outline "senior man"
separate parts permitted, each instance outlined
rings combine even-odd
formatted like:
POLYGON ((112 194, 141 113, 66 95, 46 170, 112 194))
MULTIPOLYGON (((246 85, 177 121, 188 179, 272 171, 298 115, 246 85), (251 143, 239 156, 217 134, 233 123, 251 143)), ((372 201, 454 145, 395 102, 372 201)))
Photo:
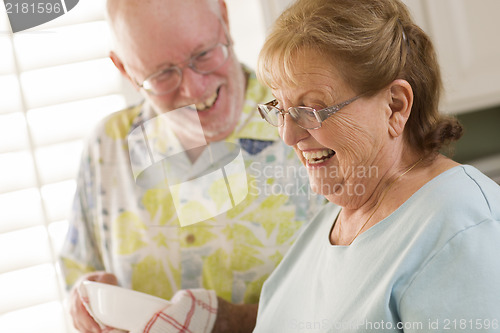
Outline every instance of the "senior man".
POLYGON ((75 327, 82 332, 101 332, 104 328, 87 312, 80 292, 82 281, 89 280, 115 284, 167 299, 179 291, 201 288, 214 291, 217 296, 215 304, 216 320, 208 322, 207 327, 215 332, 250 332, 255 324, 256 310, 262 284, 282 258, 303 225, 322 202, 320 196, 310 196, 307 177, 291 149, 280 141, 277 132, 260 119, 255 104, 271 99, 269 91, 258 84, 253 72, 239 62, 233 50, 225 0, 109 0, 107 4, 108 18, 113 35, 114 47, 109 56, 121 73, 137 87, 145 100, 140 104, 110 115, 99 125, 85 147, 68 235, 61 256, 61 264, 68 286, 72 286, 69 305, 75 327), (168 126, 155 133, 156 148, 167 151, 175 144, 184 147, 185 173, 200 167, 204 154, 211 153, 210 147, 219 142, 229 142, 240 147, 248 182, 248 195, 233 208, 199 223, 181 227, 171 191, 166 187, 154 183, 138 184, 131 159, 151 152, 131 147, 130 134, 145 123, 168 113, 168 126), (201 124, 206 149, 189 149, 198 138, 194 134, 201 124), (195 104, 196 109, 183 107, 195 104))

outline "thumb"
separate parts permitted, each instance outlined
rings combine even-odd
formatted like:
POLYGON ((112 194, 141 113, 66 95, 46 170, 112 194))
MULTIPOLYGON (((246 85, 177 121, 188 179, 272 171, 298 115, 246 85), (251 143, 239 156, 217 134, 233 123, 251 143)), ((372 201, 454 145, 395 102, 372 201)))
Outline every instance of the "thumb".
POLYGON ((109 284, 114 285, 118 285, 118 282, 116 277, 114 274, 103 272, 99 272, 89 277, 88 279, 91 281, 109 284))

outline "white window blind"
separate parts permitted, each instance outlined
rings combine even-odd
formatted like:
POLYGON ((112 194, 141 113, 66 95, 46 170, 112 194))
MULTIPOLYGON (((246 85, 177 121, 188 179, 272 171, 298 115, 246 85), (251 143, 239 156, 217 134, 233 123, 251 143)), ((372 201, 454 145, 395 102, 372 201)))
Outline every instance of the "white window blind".
POLYGON ((62 308, 65 296, 64 282, 56 267, 57 256, 67 229, 67 219, 75 189, 75 178, 78 170, 83 138, 90 133, 96 122, 111 112, 118 110, 138 99, 108 58, 109 33, 104 17, 104 1, 82 0, 73 10, 51 22, 25 32, 11 33, 4 5, 0 2, 0 254, 0 332, 18 333, 53 333, 74 332, 70 319, 62 308))
MULTIPOLYGON (((124 80, 108 58, 109 34, 104 17, 104 0, 81 0, 74 9, 53 21, 25 32, 11 33, 3 1, 0 2, 0 332, 17 333, 75 333, 70 319, 63 307, 65 295, 64 281, 56 266, 57 256, 67 229, 67 220, 74 193, 83 140, 103 117, 137 101, 138 97, 133 88, 124 80)), ((235 50, 241 61, 253 68, 265 34, 265 28, 260 1, 227 0, 232 31, 235 42, 235 50)))

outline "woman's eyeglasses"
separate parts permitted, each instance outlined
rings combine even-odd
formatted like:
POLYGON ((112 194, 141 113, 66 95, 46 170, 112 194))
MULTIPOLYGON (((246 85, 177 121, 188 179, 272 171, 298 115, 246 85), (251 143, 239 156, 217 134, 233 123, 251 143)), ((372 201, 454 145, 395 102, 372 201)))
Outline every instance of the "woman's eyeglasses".
POLYGON ((304 106, 292 107, 288 108, 286 111, 277 107, 278 103, 276 99, 265 104, 258 104, 258 109, 263 119, 265 119, 270 124, 276 127, 282 127, 284 123, 284 117, 287 112, 297 124, 299 126, 304 129, 317 129, 321 127, 323 121, 346 106, 357 100, 365 94, 361 94, 348 100, 333 106, 332 106, 319 110, 309 107, 304 106))

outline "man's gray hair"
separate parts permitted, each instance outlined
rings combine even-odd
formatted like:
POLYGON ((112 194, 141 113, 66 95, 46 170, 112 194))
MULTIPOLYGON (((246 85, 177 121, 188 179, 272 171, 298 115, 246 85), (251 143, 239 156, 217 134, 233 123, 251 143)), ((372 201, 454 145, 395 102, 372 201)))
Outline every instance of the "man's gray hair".
MULTIPOLYGON (((221 15, 220 7, 218 1, 219 0, 204 0, 207 1, 212 12, 213 12, 220 18, 222 18, 221 15)), ((108 22, 111 23, 110 18, 111 20, 111 12, 113 12, 113 9, 110 3, 112 3, 112 0, 106 0, 105 17, 108 22)))
MULTIPOLYGON (((115 29, 115 24, 116 16, 120 10, 119 7, 123 2, 133 0, 106 0, 105 17, 107 22, 111 30, 110 44, 110 48, 119 54, 117 37, 115 29)), ((221 22, 224 22, 222 15, 221 8, 219 4, 219 0, 203 0, 206 1, 209 8, 221 22)), ((141 2, 162 1, 169 1, 167 0, 141 0, 141 2)), ((186 1, 184 0, 170 0, 173 1, 186 1)))

